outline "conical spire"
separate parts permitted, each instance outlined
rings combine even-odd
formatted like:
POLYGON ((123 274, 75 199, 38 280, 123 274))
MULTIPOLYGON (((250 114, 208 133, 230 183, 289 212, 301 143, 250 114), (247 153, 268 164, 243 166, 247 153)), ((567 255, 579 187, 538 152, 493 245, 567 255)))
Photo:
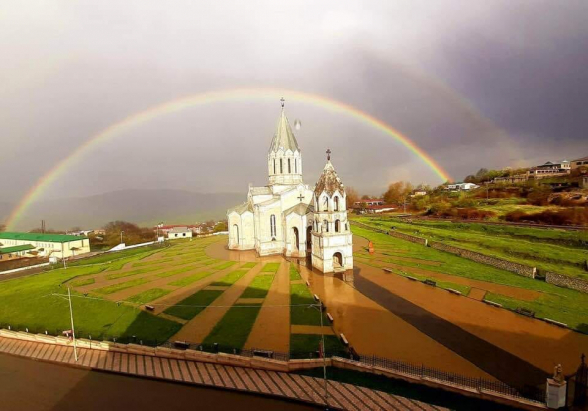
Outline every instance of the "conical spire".
POLYGON ((286 117, 284 107, 284 101, 282 98, 282 108, 280 117, 278 121, 276 131, 272 140, 270 147, 270 152, 277 152, 280 148, 284 151, 289 149, 293 152, 296 151, 300 151, 297 141, 286 117))
POLYGON ((331 151, 329 149, 327 152, 328 158, 322 173, 315 187, 314 192, 316 196, 320 196, 324 190, 330 197, 338 190, 342 194, 344 194, 345 190, 344 186, 341 180, 338 176, 330 160, 331 151))

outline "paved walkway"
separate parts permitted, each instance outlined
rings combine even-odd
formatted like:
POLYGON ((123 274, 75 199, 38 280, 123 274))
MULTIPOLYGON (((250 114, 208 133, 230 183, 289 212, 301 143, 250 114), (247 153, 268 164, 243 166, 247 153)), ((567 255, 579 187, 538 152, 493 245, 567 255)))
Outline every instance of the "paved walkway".
MULTIPOLYGON (((86 349, 78 349, 79 359, 77 365, 99 370, 166 380, 256 393, 266 395, 283 397, 311 403, 324 404, 324 383, 321 379, 289 373, 268 371, 198 362, 86 349)), ((414 400, 344 383, 328 381, 329 406, 345 410, 445 410, 444 408, 433 406, 414 400)), ((0 337, 0 352, 58 363, 76 365, 72 347, 0 337)))

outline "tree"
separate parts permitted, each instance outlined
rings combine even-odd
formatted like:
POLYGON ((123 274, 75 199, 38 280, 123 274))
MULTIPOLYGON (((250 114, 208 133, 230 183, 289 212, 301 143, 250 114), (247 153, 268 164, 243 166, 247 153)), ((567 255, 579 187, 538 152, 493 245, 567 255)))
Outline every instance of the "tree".
POLYGON ((412 191, 413 187, 410 183, 401 181, 399 182, 395 182, 389 185, 388 189, 382 196, 385 202, 389 204, 394 203, 401 203, 405 201, 405 200, 412 191))
POLYGON ((6 227, 4 224, 0 224, 0 232, 1 232, 5 231, 6 227))
POLYGON ((365 194, 361 196, 361 200, 368 200, 372 198, 369 195, 365 194))
POLYGON ((347 187, 345 191, 346 191, 346 208, 350 210, 353 206, 355 202, 359 201, 359 196, 356 190, 352 187, 347 187))

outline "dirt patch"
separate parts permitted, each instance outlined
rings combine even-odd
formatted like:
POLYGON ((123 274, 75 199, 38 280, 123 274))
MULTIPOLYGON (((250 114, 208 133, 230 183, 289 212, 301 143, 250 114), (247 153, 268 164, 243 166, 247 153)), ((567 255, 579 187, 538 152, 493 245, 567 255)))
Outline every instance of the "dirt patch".
POLYGON ((290 302, 290 291, 289 264, 280 256, 282 263, 276 273, 258 316, 249 336, 245 344, 244 348, 253 348, 260 347, 271 350, 282 352, 289 352, 290 332, 290 309, 288 305, 290 302))
POLYGON ((468 297, 479 301, 483 301, 487 291, 482 289, 476 288, 471 288, 468 297))

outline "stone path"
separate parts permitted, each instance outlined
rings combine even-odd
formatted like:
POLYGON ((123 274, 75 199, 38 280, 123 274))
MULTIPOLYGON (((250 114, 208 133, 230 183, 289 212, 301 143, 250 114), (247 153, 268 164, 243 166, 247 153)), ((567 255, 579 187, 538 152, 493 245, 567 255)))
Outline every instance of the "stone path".
POLYGON ((262 307, 245 345, 245 348, 262 348, 282 352, 289 352, 290 334, 290 306, 290 292, 289 263, 283 262, 276 273, 267 295, 264 300, 262 307))
MULTIPOLYGON (((0 352, 51 362, 87 367, 92 369, 150 378, 250 392, 264 395, 284 397, 294 400, 324 405, 324 381, 317 378, 282 372, 277 372, 207 363, 87 349, 78 349, 79 361, 75 363, 73 347, 48 344, 0 337, 0 352)), ((337 409, 357 411, 362 410, 418 410, 423 411, 446 410, 444 408, 370 389, 332 381, 328 381, 328 404, 337 409)))

